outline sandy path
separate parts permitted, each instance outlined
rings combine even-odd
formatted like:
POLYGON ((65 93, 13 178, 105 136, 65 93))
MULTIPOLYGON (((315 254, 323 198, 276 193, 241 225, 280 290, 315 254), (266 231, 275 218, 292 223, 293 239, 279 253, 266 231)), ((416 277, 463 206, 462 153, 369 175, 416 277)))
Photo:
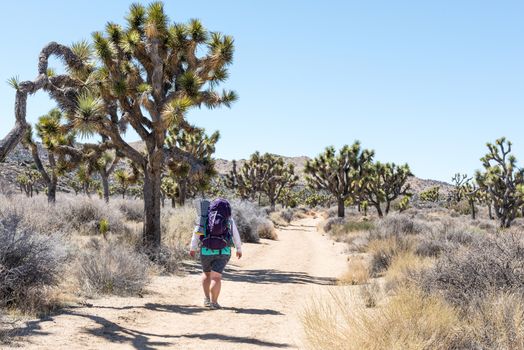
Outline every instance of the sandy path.
POLYGON ((26 326, 21 346, 25 349, 249 349, 276 348, 301 348, 301 329, 298 316, 304 304, 304 296, 319 289, 326 289, 346 267, 346 260, 341 247, 315 231, 318 219, 307 218, 296 222, 290 226, 279 230, 279 241, 263 240, 261 244, 244 244, 244 256, 241 260, 233 259, 225 276, 220 301, 225 309, 213 311, 201 307, 202 297, 199 281, 199 274, 196 270, 184 277, 156 277, 144 298, 124 298, 114 297, 92 300, 93 307, 80 307, 67 309, 61 314, 30 322, 26 326))

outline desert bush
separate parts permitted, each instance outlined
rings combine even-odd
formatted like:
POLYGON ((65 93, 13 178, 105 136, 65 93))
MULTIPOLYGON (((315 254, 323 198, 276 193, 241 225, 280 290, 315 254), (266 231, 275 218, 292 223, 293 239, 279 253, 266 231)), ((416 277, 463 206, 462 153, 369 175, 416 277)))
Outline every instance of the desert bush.
POLYGON ((129 229, 126 225, 124 215, 118 210, 112 210, 112 207, 99 198, 90 198, 83 196, 81 197, 70 197, 57 203, 57 208, 61 213, 61 217, 75 230, 83 234, 96 234, 100 233, 100 229, 99 225, 102 220, 106 220, 109 224, 109 231, 114 234, 125 234, 129 233, 129 229))
POLYGON ((149 281, 149 273, 150 265, 149 260, 146 255, 138 253, 130 247, 110 241, 108 242, 93 238, 87 245, 84 250, 80 255, 78 263, 77 279, 82 291, 87 295, 94 296, 103 294, 130 295, 136 294, 142 291, 149 281))
POLYGON ((391 237, 401 237, 409 235, 417 235, 423 233, 428 233, 431 231, 431 227, 427 224, 419 220, 411 218, 405 215, 400 214, 396 215, 390 215, 376 222, 373 229, 370 232, 370 240, 377 239, 383 239, 391 237))
POLYGON ((233 211, 233 216, 243 242, 258 242, 260 238, 258 234, 258 229, 260 225, 266 225, 269 221, 266 213, 265 213, 253 203, 246 201, 234 201, 231 203, 233 211))
POLYGON ((257 233, 260 238, 275 240, 279 239, 278 238, 273 222, 269 220, 265 220, 258 224, 257 229, 257 233))
POLYGON ((451 250, 446 250, 441 256, 434 267, 426 271, 418 277, 418 284, 427 292, 442 294, 450 303, 459 306, 467 306, 471 300, 482 298, 492 291, 501 292, 512 292, 524 295, 524 245, 524 241, 521 235, 513 233, 505 233, 498 236, 490 235, 483 236, 471 242, 467 247, 451 250))
POLYGON ((427 296, 419 290, 412 288, 400 289, 385 305, 370 311, 353 306, 347 300, 352 300, 352 296, 345 290, 332 292, 330 296, 315 300, 307 307, 302 316, 302 321, 309 346, 313 349, 440 349, 459 349, 464 348, 462 340, 458 334, 457 327, 460 322, 459 314, 455 309, 436 296, 427 296))
POLYGON ((349 260, 346 272, 339 278, 338 283, 342 285, 360 285, 368 282, 369 278, 369 268, 367 262, 360 257, 354 257, 349 260))
POLYGON ((111 201, 111 205, 119 209, 127 220, 140 222, 143 221, 144 215, 144 206, 143 202, 138 200, 124 199, 120 199, 111 201))
POLYGON ((469 340, 469 344, 468 348, 475 349, 524 349, 524 309, 522 295, 517 295, 513 293, 490 293, 484 298, 473 303, 473 306, 467 311, 466 315, 468 321, 464 327, 463 332, 464 336, 469 340))
POLYGON ((28 229, 24 224, 24 212, 20 212, 18 208, 3 206, 0 212, 0 306, 16 306, 27 311, 34 311, 47 306, 47 294, 51 288, 58 286, 68 258, 67 246, 58 233, 52 234, 48 232, 44 234, 28 229))
POLYGON ((334 217, 326 220, 323 224, 322 230, 327 233, 328 233, 333 230, 333 227, 344 224, 345 220, 344 218, 334 217))

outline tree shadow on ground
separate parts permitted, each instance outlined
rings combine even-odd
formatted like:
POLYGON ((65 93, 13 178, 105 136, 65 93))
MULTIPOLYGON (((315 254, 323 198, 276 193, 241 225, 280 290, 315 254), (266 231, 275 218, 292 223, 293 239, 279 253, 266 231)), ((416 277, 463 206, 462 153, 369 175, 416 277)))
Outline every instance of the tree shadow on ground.
MULTIPOLYGON (((169 312, 184 314, 195 314, 205 312, 214 312, 208 308, 191 305, 174 305, 153 303, 145 304, 144 308, 154 311, 169 312)), ((242 314, 257 315, 285 315, 279 311, 268 309, 242 308, 234 307, 222 307, 222 310, 229 311, 236 313, 242 314)))
MULTIPOLYGON (((82 313, 70 310, 63 310, 60 314, 86 318, 96 323, 96 326, 91 328, 84 328, 84 333, 93 336, 102 338, 111 343, 120 344, 128 344, 138 350, 152 350, 161 347, 169 347, 176 346, 176 339, 187 338, 194 338, 204 340, 217 340, 235 343, 251 344, 266 347, 273 347, 280 348, 289 347, 289 344, 266 341, 250 337, 233 336, 214 333, 188 334, 176 335, 150 333, 133 329, 119 325, 100 316, 87 314, 82 313), (150 338, 159 338, 163 340, 154 341, 150 338)), ((13 334, 19 337, 24 336, 45 335, 50 333, 40 331, 42 330, 41 322, 53 322, 54 318, 50 316, 38 320, 27 322, 25 326, 19 327, 13 330, 13 334)), ((206 344, 202 343, 202 348, 206 348, 206 344)))
POLYGON ((305 284, 328 285, 333 285, 337 282, 335 278, 310 276, 309 274, 302 272, 291 272, 272 269, 258 269, 256 270, 236 270, 232 272, 225 272, 223 276, 223 280, 230 281, 251 283, 264 284, 305 284))

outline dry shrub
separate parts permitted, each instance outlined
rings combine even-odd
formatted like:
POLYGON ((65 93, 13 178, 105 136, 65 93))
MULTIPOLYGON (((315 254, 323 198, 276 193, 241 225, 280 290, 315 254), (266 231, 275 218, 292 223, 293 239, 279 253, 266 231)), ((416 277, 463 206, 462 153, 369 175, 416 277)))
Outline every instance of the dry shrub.
POLYGON ((84 234, 99 234, 99 225, 101 221, 106 220, 109 224, 109 231, 113 234, 127 234, 131 230, 126 226, 124 216, 120 210, 116 210, 99 198, 91 198, 83 196, 79 197, 66 197, 61 201, 57 201, 56 205, 64 221, 74 230, 84 234))
POLYGON ((468 245, 459 249, 450 250, 443 253, 435 266, 418 277, 418 283, 425 291, 442 295, 451 303, 458 306, 467 306, 471 300, 481 299, 494 289, 498 292, 514 292, 523 296, 524 294, 524 241, 521 235, 517 233, 504 233, 497 236, 491 235, 480 237, 468 245))
POLYGON ((413 250, 414 241, 407 238, 402 238, 390 237, 385 239, 376 239, 369 242, 368 246, 368 250, 371 254, 372 258, 370 265, 370 272, 371 276, 376 277, 388 269, 391 264, 393 258, 401 253, 413 250))
POLYGON ((253 203, 246 201, 235 201, 237 200, 231 202, 233 213, 233 217, 243 242, 252 242, 254 243, 259 242, 259 227, 262 225, 268 225, 270 221, 267 216, 267 213, 253 203))
POLYGON ((457 311, 436 296, 426 296, 419 290, 412 288, 405 288, 400 290, 384 306, 367 310, 362 308, 352 307, 349 301, 353 296, 346 290, 332 292, 329 297, 317 298, 308 306, 302 316, 302 321, 309 346, 313 349, 443 349, 464 348, 457 331, 460 319, 457 311))
POLYGON ((401 237, 409 235, 416 235, 431 232, 432 228, 427 224, 419 220, 411 218, 406 215, 400 214, 393 214, 395 215, 390 215, 376 222, 370 233, 370 239, 383 239, 391 237, 401 237))
POLYGON ((360 295, 365 306, 365 307, 370 308, 376 307, 378 303, 380 298, 381 290, 380 285, 376 281, 372 281, 374 282, 365 284, 360 287, 360 295))
POLYGON ((260 223, 257 228, 257 233, 260 238, 275 240, 279 239, 272 221, 267 220, 260 223))
POLYGON ((59 233, 52 234, 35 232, 24 225, 24 212, 20 212, 18 208, 4 206, 0 213, 0 306, 15 306, 27 312, 38 312, 44 309, 52 308, 55 301, 51 299, 52 289, 58 285, 60 281, 69 256, 66 245, 59 233))
POLYGON ((464 335, 471 339, 469 348, 476 349, 524 349, 524 303, 521 295, 517 295, 513 293, 490 293, 485 298, 474 303, 476 305, 471 307, 467 314, 467 323, 464 329, 464 335))
POLYGON ((119 209, 126 219, 132 221, 142 222, 144 218, 144 205, 143 201, 131 199, 120 199, 116 200, 111 200, 111 206, 119 209))
POLYGON ((149 259, 143 254, 139 253, 127 246, 111 241, 108 242, 93 238, 87 245, 79 258, 77 276, 78 282, 82 290, 86 295, 93 296, 104 294, 127 295, 133 295, 142 291, 145 286, 150 282, 149 274, 150 266, 149 259))
POLYGON ((361 257, 354 257, 349 260, 347 270, 338 280, 339 284, 344 285, 360 285, 368 282, 369 278, 369 267, 365 260, 361 257))
POLYGON ((322 230, 327 233, 329 233, 331 230, 332 232, 333 227, 344 224, 345 220, 344 218, 334 217, 326 220, 323 224, 322 230))

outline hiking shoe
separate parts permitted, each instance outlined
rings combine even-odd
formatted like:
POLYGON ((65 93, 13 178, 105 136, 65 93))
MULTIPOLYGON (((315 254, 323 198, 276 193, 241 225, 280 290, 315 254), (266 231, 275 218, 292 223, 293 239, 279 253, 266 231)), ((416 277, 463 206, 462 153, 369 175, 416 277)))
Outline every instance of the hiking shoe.
POLYGON ((207 298, 204 298, 204 302, 203 303, 204 307, 211 307, 211 303, 212 304, 209 298, 205 297, 207 298))
POLYGON ((210 304, 210 308, 216 310, 223 308, 217 303, 215 303, 211 302, 210 304))

